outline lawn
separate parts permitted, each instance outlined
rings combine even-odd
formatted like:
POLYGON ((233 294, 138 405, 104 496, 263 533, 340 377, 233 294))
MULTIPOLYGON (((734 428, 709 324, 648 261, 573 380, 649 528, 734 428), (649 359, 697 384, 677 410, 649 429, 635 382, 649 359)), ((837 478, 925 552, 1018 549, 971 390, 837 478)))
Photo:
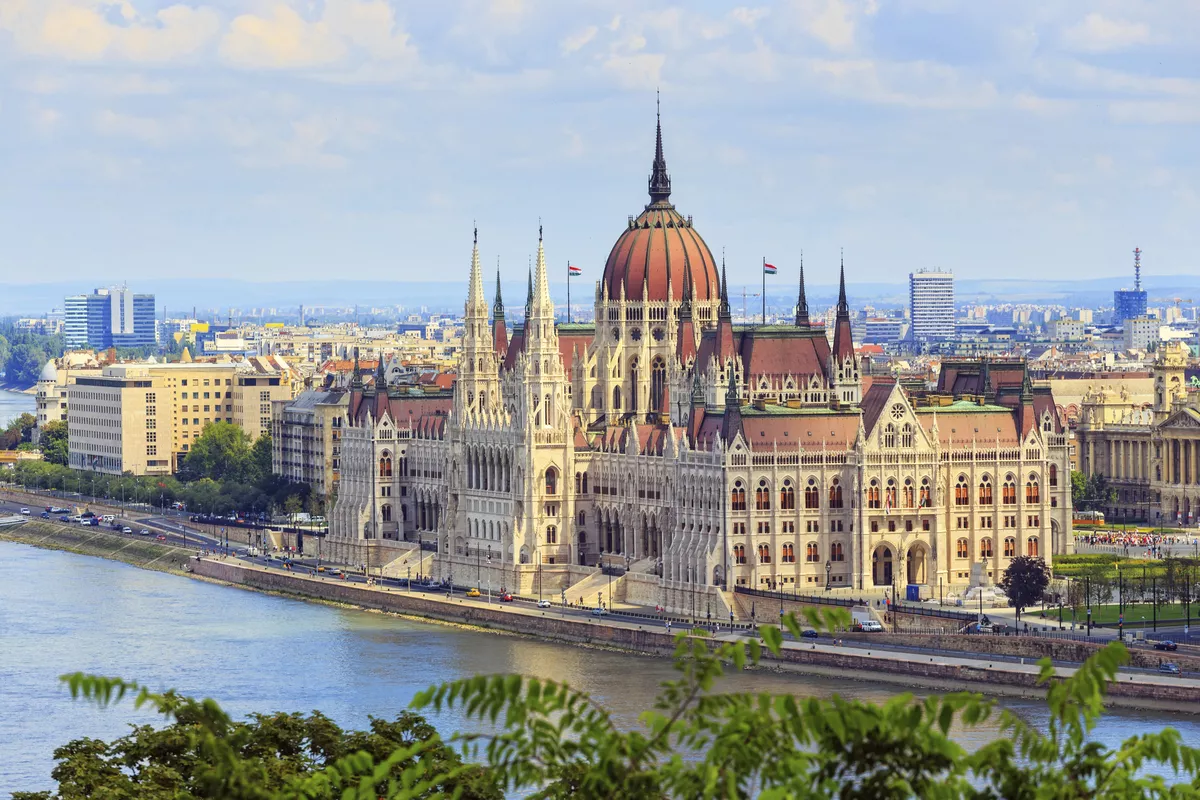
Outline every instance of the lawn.
MULTIPOLYGON (((1127 580, 1140 581, 1144 568, 1147 579, 1156 575, 1161 577, 1165 572, 1165 561, 1160 559, 1148 559, 1128 558, 1113 554, 1074 554, 1055 556, 1052 561, 1052 571, 1056 577, 1081 577, 1085 575, 1107 577, 1115 580, 1118 576, 1118 563, 1127 580)), ((1200 570, 1200 562, 1192 558, 1179 558, 1177 562, 1190 568, 1196 566, 1200 570)))
MULTIPOLYGON (((1153 617, 1153 610, 1151 604, 1129 604, 1125 606, 1124 619, 1126 629, 1150 627, 1153 617)), ((1120 611, 1118 605, 1092 605, 1092 621, 1098 624, 1117 623, 1120 611)), ((1160 622, 1164 620, 1186 620, 1187 607, 1180 603, 1162 604, 1158 606, 1157 618, 1160 622)), ((1087 617, 1087 607, 1081 604, 1077 609, 1076 622, 1085 624, 1087 617)), ((1042 618, 1040 609, 1027 609, 1023 616, 1025 619, 1042 618)), ((1192 619, 1200 622, 1200 604, 1193 603, 1190 610, 1192 619)), ((1044 618, 1058 620, 1058 606, 1052 608, 1048 606, 1044 618)), ((1063 621, 1070 621, 1071 617, 1070 607, 1063 605, 1063 621)))

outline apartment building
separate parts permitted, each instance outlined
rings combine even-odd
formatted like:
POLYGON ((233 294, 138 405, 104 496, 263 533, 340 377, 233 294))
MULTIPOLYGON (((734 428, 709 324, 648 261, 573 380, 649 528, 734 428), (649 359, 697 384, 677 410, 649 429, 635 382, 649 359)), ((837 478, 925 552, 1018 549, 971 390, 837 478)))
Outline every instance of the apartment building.
POLYGON ((348 408, 349 393, 343 390, 304 390, 293 400, 273 402, 272 443, 272 467, 274 473, 291 481, 308 484, 317 496, 327 499, 336 496, 338 482, 340 478, 341 436, 348 408))
POLYGON ((78 377, 68 388, 69 463, 72 468, 114 474, 130 473, 136 475, 170 474, 172 464, 170 441, 171 418, 162 379, 144 365, 118 365, 105 368, 100 375, 78 377))

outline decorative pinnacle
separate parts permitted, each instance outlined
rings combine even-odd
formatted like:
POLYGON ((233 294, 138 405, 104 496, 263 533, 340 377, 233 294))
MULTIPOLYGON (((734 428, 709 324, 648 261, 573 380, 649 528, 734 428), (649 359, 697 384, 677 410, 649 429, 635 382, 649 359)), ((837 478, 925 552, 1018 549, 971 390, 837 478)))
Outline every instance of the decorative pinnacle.
POLYGON ((661 111, 659 95, 656 89, 656 142, 655 155, 649 182, 649 192, 651 203, 668 203, 671 191, 670 178, 667 172, 663 151, 661 125, 661 111))

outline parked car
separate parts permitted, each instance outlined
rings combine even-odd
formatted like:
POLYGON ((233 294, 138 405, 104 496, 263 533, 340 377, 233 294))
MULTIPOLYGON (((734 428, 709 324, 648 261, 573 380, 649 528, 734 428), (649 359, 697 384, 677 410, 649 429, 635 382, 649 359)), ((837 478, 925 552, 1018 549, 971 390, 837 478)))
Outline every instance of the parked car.
POLYGON ((610 612, 606 608, 602 607, 597 607, 592 610, 592 615, 600 617, 609 615, 610 612))
MULTIPOLYGON (((147 529, 142 529, 139 531, 139 535, 143 536, 147 536, 150 535, 150 531, 147 529)), ((128 531, 128 529, 125 530, 128 531)))
POLYGON ((43 512, 40 514, 40 518, 45 519, 50 519, 51 517, 50 513, 48 512, 43 512))
POLYGON ((122 534, 129 534, 133 533, 131 528, 126 526, 121 529, 122 534))
POLYGON ((1162 640, 1154 643, 1154 649, 1162 651, 1177 651, 1177 644, 1171 640, 1162 640))
POLYGON ((166 541, 166 536, 161 534, 156 537, 158 541, 166 541))
POLYGON ((21 508, 20 510, 20 514, 22 515, 29 516, 31 512, 29 508, 21 508))
POLYGON ((811 639, 815 639, 819 638, 818 632, 814 629, 806 629, 801 632, 801 638, 811 639))
POLYGON ((1176 675, 1180 674, 1180 668, 1174 662, 1166 662, 1159 665, 1159 672, 1163 673, 1176 675))
POLYGON ((883 627, 881 623, 876 620, 866 620, 861 623, 861 632, 883 632, 883 627))
POLYGON ((466 596, 470 598, 477 598, 481 596, 481 593, 478 588, 472 588, 467 592, 466 596))
POLYGON ((539 608, 551 608, 551 601, 544 599, 538 601, 537 606, 539 608))

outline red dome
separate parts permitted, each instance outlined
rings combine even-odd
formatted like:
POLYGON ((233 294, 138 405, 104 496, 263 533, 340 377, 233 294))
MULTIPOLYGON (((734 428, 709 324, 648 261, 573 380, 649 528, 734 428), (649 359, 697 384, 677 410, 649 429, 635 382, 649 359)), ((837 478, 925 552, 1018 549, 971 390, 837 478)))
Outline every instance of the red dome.
POLYGON ((696 301, 718 301, 720 296, 719 278, 714 259, 707 245, 688 219, 681 216, 667 201, 651 203, 641 215, 631 222, 612 248, 607 260, 602 278, 611 299, 620 299, 623 285, 626 299, 636 301, 667 301, 669 284, 672 300, 679 301, 683 298, 685 285, 693 283, 696 301), (643 296, 644 286, 649 294, 643 296))

